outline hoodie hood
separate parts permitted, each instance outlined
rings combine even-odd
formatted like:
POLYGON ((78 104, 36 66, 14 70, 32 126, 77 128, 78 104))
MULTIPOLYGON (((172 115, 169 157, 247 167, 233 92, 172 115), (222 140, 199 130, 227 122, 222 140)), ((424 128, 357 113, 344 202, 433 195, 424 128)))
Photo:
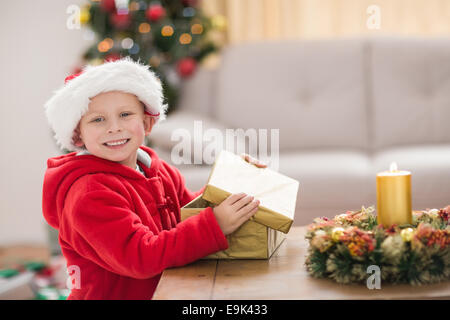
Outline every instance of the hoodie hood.
MULTIPOLYGON (((64 206, 64 202, 68 191, 75 181, 85 175, 99 173, 104 173, 117 174, 129 179, 147 179, 143 175, 135 170, 124 165, 88 154, 71 153, 47 159, 47 169, 44 178, 42 202, 43 215, 48 224, 54 228, 59 229, 60 216, 64 206)), ((138 151, 138 162, 148 178, 155 176, 160 166, 158 157, 153 150, 142 145, 138 151)))

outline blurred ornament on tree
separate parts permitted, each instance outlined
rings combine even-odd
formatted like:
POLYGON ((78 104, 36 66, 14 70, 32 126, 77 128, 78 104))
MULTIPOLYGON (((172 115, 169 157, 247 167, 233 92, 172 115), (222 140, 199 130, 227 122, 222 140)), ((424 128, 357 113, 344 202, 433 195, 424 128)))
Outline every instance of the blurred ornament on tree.
POLYGON ((112 25, 118 29, 124 29, 128 28, 131 22, 130 15, 128 14, 120 14, 116 12, 115 12, 110 15, 111 23, 112 25))
POLYGON ((189 58, 184 58, 180 60, 177 64, 177 71, 179 75, 183 78, 185 78, 191 76, 194 72, 196 68, 196 62, 193 58, 187 57, 189 58))
POLYGON ((90 4, 83 6, 80 13, 80 23, 83 24, 83 25, 88 23, 90 19, 90 12, 89 14, 90 4))
POLYGON ((111 13, 115 11, 116 9, 115 0, 101 0, 100 5, 101 9, 106 12, 111 13))
POLYGON ((105 61, 108 62, 112 62, 120 59, 121 58, 119 54, 115 53, 110 53, 112 54, 108 54, 105 58, 105 61))
POLYGON ((159 20, 165 16, 165 9, 159 4, 153 4, 147 9, 146 14, 146 15, 149 20, 154 22, 159 20))

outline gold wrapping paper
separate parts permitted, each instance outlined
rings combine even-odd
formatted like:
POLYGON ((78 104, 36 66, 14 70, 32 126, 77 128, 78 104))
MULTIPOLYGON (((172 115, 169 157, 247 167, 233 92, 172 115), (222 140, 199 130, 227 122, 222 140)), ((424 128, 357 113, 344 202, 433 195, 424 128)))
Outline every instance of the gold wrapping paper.
POLYGON ((273 229, 278 230, 284 233, 288 232, 293 222, 295 210, 297 194, 299 186, 299 182, 291 178, 281 174, 268 168, 259 168, 254 165, 247 162, 239 156, 227 151, 222 150, 215 162, 211 172, 205 189, 202 198, 214 204, 219 204, 231 194, 236 193, 243 192, 253 196, 260 201, 259 209, 251 220, 273 229))
MULTIPOLYGON (((217 252, 204 258, 206 259, 269 259, 285 238, 285 234, 269 228, 254 221, 249 220, 234 232, 227 236, 229 247, 227 250, 217 252)), ((181 210, 181 220, 184 220, 192 216, 197 214, 202 210, 209 206, 213 207, 213 204, 203 199, 199 196, 186 205, 181 210)))

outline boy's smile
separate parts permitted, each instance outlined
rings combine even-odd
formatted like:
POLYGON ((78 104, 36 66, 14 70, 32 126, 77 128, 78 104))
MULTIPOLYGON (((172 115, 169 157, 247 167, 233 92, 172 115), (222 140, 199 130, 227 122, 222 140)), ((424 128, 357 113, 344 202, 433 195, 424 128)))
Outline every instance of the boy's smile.
POLYGON ((111 148, 117 148, 121 147, 129 141, 131 139, 123 139, 125 140, 121 140, 111 141, 103 144, 111 148))
POLYGON ((111 91, 99 94, 91 99, 87 113, 81 119, 78 127, 75 131, 74 141, 77 146, 84 146, 92 155, 122 164, 136 169, 137 149, 143 144, 145 136, 149 134, 155 121, 152 117, 144 113, 144 106, 135 95, 118 91, 111 91))

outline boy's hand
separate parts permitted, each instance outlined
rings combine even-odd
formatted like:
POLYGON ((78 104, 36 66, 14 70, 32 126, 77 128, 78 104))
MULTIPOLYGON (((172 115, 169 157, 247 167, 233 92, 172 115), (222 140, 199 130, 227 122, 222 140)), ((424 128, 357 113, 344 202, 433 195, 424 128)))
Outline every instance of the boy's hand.
POLYGON ((266 164, 255 158, 254 158, 247 154, 243 153, 242 152, 241 156, 244 160, 250 163, 255 165, 256 167, 263 168, 267 167, 267 164, 266 164))
POLYGON ((222 231, 226 235, 230 234, 233 232, 257 212, 260 201, 258 200, 254 200, 254 196, 249 196, 244 193, 240 193, 236 194, 232 194, 221 203, 213 209, 216 219, 222 231))

